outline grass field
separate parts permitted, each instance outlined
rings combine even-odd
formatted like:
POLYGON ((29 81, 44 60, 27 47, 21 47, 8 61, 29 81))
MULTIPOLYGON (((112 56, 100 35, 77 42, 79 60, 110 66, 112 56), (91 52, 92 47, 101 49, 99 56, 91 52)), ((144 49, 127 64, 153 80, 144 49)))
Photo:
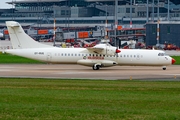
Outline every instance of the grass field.
POLYGON ((180 65, 180 56, 172 56, 172 58, 174 58, 176 60, 175 65, 180 65))
POLYGON ((82 80, 70 80, 36 79, 26 79, 0 78, 0 119, 5 120, 15 120, 20 119, 27 120, 41 120, 50 119, 57 120, 55 119, 68 120, 111 120, 109 119, 118 120, 172 120, 176 120, 180 119, 180 82, 167 82, 158 81, 154 82, 146 81, 124 81, 82 80))
POLYGON ((0 64, 3 63, 28 63, 28 64, 32 63, 30 64, 34 63, 32 64, 39 63, 44 63, 39 61, 38 61, 26 58, 17 56, 15 55, 8 54, 4 54, 0 53, 0 64))

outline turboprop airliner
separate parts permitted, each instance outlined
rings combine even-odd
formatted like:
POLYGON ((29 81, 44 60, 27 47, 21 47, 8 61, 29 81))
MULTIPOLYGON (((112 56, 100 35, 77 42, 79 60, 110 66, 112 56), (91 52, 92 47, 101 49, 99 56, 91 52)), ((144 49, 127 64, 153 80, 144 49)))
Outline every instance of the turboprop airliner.
POLYGON ((170 65, 176 62, 175 61, 175 60, 169 56, 164 53, 166 52, 159 50, 152 50, 130 49, 118 49, 106 43, 104 44, 100 44, 93 46, 95 47, 83 48, 61 48, 49 45, 47 45, 37 42, 31 38, 31 37, 26 34, 19 23, 15 21, 7 21, 6 23, 13 48, 14 49, 9 49, 4 52, 24 57, 33 59, 50 63, 71 64, 77 64, 92 67, 93 70, 98 70, 103 67, 107 67, 119 65, 138 66, 162 66, 163 70, 166 70, 166 66, 170 65))

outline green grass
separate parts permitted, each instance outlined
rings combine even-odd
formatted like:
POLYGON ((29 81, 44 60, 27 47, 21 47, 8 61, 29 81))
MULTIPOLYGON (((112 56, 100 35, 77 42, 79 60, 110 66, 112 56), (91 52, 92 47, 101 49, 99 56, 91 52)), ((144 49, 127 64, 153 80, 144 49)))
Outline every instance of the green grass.
POLYGON ((0 64, 5 63, 26 63, 31 64, 29 63, 33 64, 38 63, 44 63, 36 60, 34 60, 30 59, 18 56, 9 54, 4 54, 0 53, 0 64))
POLYGON ((39 120, 50 119, 57 120, 55 119, 68 120, 111 120, 109 119, 118 120, 173 120, 180 119, 180 82, 167 82, 158 81, 154 82, 146 81, 124 81, 82 80, 64 80, 42 79, 30 79, 4 78, 0 78, 0 119, 5 120, 13 120, 26 119, 32 120, 36 119, 39 120))
POLYGON ((174 58, 176 60, 175 65, 180 65, 180 56, 172 56, 172 58, 174 58))

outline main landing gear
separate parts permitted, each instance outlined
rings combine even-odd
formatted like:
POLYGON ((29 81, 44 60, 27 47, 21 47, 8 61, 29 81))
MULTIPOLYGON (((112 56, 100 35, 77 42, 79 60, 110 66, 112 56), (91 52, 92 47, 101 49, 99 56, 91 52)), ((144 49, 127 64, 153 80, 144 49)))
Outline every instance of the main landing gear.
POLYGON ((99 70, 101 66, 101 65, 96 64, 92 66, 93 70, 99 70))

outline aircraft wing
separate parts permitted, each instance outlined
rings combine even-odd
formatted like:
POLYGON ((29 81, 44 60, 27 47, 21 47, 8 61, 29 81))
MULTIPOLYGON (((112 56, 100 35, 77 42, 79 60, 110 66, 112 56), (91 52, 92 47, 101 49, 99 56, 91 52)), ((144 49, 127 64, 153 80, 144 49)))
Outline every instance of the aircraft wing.
POLYGON ((99 44, 97 45, 93 46, 95 47, 90 47, 86 48, 89 52, 93 52, 97 54, 113 55, 115 55, 115 54, 120 52, 121 51, 116 48, 116 47, 105 45, 107 44, 99 44))
POLYGON ((95 46, 93 47, 87 47, 86 49, 90 52, 98 53, 102 53, 102 52, 105 48, 101 46, 95 46))

